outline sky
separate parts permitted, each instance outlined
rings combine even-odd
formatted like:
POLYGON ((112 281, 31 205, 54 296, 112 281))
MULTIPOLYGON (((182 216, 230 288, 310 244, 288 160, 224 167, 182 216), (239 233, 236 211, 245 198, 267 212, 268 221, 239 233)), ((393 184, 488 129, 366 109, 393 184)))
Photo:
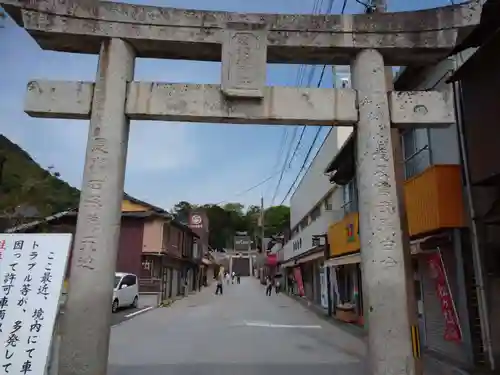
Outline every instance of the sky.
MULTIPOLYGON (((183 200, 198 204, 213 203, 240 202, 246 205, 259 204, 262 195, 266 206, 281 203, 297 175, 315 135, 316 127, 308 128, 294 158, 286 167, 281 183, 277 186, 285 155, 295 127, 274 126, 132 121, 127 161, 125 191, 135 197, 166 209, 183 200)), ((54 166, 64 180, 77 188, 81 186, 88 127, 88 121, 78 121, 30 118, 22 111, 26 84, 33 79, 74 80, 94 81, 98 56, 42 51, 26 32, 8 18, 0 32, 0 132, 27 151, 43 167, 54 166)), ((312 13, 321 4, 320 14, 326 11, 328 0, 129 0, 130 3, 171 7, 246 12, 289 13, 312 13)), ((141 58, 136 60, 135 80, 195 83, 220 83, 220 63, 148 59, 141 58)), ((299 66, 280 64, 268 64, 266 85, 293 86, 297 84, 299 66)), ((429 8, 450 4, 450 0, 388 0, 389 11, 398 11, 429 8)), ((345 13, 361 13, 365 7, 355 0, 349 0, 345 13)), ((326 68, 321 87, 331 87, 333 82, 331 69, 326 68)), ((315 155, 328 131, 323 128, 310 156, 315 155)), ((322 67, 317 67, 312 77, 311 86, 316 86, 322 67)), ((334 0, 332 13, 340 13, 343 0, 334 0)), ((308 81, 311 67, 307 67, 304 84, 308 81)))

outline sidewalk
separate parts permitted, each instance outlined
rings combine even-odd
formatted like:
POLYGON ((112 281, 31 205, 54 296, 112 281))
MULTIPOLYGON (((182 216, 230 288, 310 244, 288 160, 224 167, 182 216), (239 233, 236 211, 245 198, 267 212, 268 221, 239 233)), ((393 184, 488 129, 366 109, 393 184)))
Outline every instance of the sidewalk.
MULTIPOLYGON (((366 347, 366 332, 362 327, 352 324, 344 323, 333 318, 328 317, 324 309, 320 306, 313 304, 309 300, 297 296, 293 296, 283 292, 281 293, 296 301, 325 321, 360 339, 366 347)), ((440 360, 430 355, 423 353, 424 375, 472 375, 472 373, 459 368, 448 363, 440 360)))

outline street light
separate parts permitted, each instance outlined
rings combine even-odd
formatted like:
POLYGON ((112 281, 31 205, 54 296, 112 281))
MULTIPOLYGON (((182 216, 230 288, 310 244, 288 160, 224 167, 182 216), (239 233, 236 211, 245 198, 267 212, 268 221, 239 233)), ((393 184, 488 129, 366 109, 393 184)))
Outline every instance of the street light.
MULTIPOLYGON (((313 247, 324 246, 324 256, 325 260, 330 259, 330 252, 328 238, 327 234, 323 234, 319 235, 312 235, 312 243, 313 247)), ((333 309, 332 306, 332 300, 330 291, 331 289, 331 282, 330 267, 327 266, 326 269, 327 296, 328 314, 329 318, 332 314, 333 309)))

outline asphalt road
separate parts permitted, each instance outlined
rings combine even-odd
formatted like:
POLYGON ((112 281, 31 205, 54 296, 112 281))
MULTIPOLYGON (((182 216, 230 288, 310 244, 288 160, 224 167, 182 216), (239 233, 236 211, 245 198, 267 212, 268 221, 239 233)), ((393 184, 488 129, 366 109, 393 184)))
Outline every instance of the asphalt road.
POLYGON ((111 326, 115 326, 125 321, 133 318, 137 316, 143 312, 145 312, 151 309, 151 299, 144 298, 140 299, 138 308, 134 308, 128 307, 120 308, 117 312, 112 314, 111 326))
POLYGON ((129 315, 141 310, 140 308, 123 308, 112 314, 112 316, 111 325, 114 326, 121 323, 126 320, 130 319, 131 318, 129 315))
POLYGON ((225 287, 223 296, 214 296, 215 285, 176 302, 171 307, 154 309, 112 328, 108 375, 223 375, 227 374, 250 375, 303 375, 307 373, 317 375, 364 375, 362 360, 364 353, 364 346, 361 340, 323 320, 287 296, 279 295, 265 296, 264 289, 255 278, 243 278, 241 285, 230 285, 225 287))

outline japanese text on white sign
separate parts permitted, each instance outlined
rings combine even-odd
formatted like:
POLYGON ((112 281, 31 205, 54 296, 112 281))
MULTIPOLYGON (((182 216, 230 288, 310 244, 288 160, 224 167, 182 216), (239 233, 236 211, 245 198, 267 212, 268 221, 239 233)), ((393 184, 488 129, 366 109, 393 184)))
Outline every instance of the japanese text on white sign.
POLYGON ((0 251, 1 255, 0 264, 0 336, 3 346, 0 352, 0 372, 4 374, 30 374, 34 375, 43 374, 46 367, 63 284, 72 236, 71 234, 0 234, 0 251))

